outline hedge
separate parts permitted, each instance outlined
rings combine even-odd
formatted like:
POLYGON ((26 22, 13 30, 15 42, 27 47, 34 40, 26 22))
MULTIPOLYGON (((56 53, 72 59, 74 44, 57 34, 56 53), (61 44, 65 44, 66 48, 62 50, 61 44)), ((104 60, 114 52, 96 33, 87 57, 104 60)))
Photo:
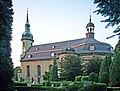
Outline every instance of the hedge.
POLYGON ((35 88, 35 86, 31 87, 25 86, 17 86, 14 88, 18 91, 65 91, 65 88, 61 88, 49 87, 40 87, 36 86, 35 88))
POLYGON ((91 85, 89 85, 78 90, 79 91, 107 91, 107 87, 106 84, 100 83, 95 83, 91 85))

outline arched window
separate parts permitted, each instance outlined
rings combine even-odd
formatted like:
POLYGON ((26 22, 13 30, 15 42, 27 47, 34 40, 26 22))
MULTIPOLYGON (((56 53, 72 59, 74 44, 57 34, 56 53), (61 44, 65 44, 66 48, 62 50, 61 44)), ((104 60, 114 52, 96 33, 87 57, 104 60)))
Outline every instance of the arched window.
POLYGON ((50 72, 52 68, 52 64, 50 64, 49 66, 49 70, 50 72))
POLYGON ((30 66, 28 64, 26 67, 26 76, 29 77, 30 77, 30 66))
POLYGON ((41 76, 41 66, 39 65, 37 65, 37 76, 41 76))

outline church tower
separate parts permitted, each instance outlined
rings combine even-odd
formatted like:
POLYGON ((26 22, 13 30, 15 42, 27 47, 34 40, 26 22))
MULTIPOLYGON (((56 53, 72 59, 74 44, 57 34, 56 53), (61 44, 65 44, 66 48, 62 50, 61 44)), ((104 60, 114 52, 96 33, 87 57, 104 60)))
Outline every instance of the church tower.
POLYGON ((22 35, 22 40, 21 38, 22 44, 22 56, 20 57, 23 57, 26 51, 32 46, 33 42, 34 42, 32 33, 30 31, 30 26, 28 16, 28 11, 27 9, 27 14, 25 27, 25 31, 22 35))
POLYGON ((93 23, 91 21, 91 16, 90 14, 90 18, 89 22, 86 27, 87 31, 86 36, 86 38, 94 38, 94 27, 95 27, 93 23))

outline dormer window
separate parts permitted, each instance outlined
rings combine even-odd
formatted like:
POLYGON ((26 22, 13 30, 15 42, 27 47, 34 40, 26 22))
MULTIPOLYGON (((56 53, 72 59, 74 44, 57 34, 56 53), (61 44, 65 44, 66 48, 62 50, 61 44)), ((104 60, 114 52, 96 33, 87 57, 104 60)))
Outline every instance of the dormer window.
POLYGON ((95 46, 90 46, 89 50, 93 51, 94 49, 95 51, 95 46))
POLYGON ((32 58, 32 54, 31 56, 29 53, 28 58, 32 58))
POLYGON ((39 48, 35 48, 36 51, 40 49, 39 48))
POLYGON ((52 58, 54 55, 54 53, 51 53, 52 58))
POLYGON ((52 48, 54 49, 55 47, 53 44, 52 48))

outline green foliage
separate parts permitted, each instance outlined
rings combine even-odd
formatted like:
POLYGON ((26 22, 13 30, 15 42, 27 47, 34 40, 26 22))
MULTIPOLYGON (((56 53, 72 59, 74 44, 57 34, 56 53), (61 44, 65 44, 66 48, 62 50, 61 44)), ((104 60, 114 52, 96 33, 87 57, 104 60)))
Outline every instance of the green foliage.
POLYGON ((83 76, 76 76, 75 79, 75 81, 80 81, 81 83, 81 77, 83 76))
POLYGON ((70 86, 66 88, 66 91, 77 91, 79 89, 79 85, 77 84, 72 84, 74 85, 70 85, 70 86))
POLYGON ((58 82, 54 81, 54 83, 52 80, 51 85, 52 85, 53 83, 54 87, 59 87, 60 86, 60 82, 58 82))
POLYGON ((54 57, 54 62, 52 66, 52 68, 50 72, 50 80, 53 81, 58 81, 58 66, 56 60, 56 54, 54 57))
POLYGON ((110 82, 109 78, 109 74, 106 72, 105 72, 101 74, 101 78, 100 82, 102 83, 106 83, 108 86, 109 81, 110 82))
POLYGON ((12 81, 13 75, 13 65, 11 57, 11 46, 10 42, 12 39, 12 25, 13 19, 12 14, 13 16, 12 1, 10 0, 0 0, 0 91, 12 91, 14 90, 13 83, 13 79, 12 81))
POLYGON ((105 75, 107 79, 108 78, 109 78, 109 68, 112 61, 112 57, 111 59, 112 55, 111 54, 107 54, 109 55, 106 55, 104 60, 102 62, 99 74, 99 80, 100 82, 104 82, 108 84, 108 83, 109 82, 108 79, 105 81, 108 81, 108 82, 102 81, 105 79, 105 75), (108 76, 107 77, 107 75, 108 75, 108 76), (103 77, 103 78, 102 79, 102 77, 103 77))
POLYGON ((96 78, 97 78, 95 73, 93 72, 92 71, 89 75, 89 76, 88 80, 91 81, 96 82, 96 78))
POLYGON ((63 81, 63 86, 68 86, 70 84, 66 81, 63 81))
POLYGON ((90 76, 82 76, 81 81, 88 81, 89 77, 90 76))
POLYGON ((14 67, 14 80, 17 81, 18 81, 18 72, 20 69, 20 67, 16 67, 15 69, 14 67))
POLYGON ((89 85, 78 90, 79 91, 107 91, 107 86, 105 84, 99 83, 95 83, 91 85, 89 85))
POLYGON ((92 58, 88 60, 89 61, 85 64, 85 68, 86 72, 85 70, 84 75, 88 75, 92 72, 97 73, 95 74, 99 74, 100 67, 102 59, 99 57, 97 57, 93 56, 92 58))
POLYGON ((116 49, 112 63, 111 63, 109 72, 110 74, 110 83, 115 86, 119 84, 120 86, 120 39, 116 47, 116 49))
POLYGON ((16 89, 18 91, 65 91, 65 88, 57 88, 53 87, 55 88, 51 87, 47 87, 35 86, 31 87, 25 86, 17 86, 16 89))
POLYGON ((51 85, 50 81, 44 81, 42 84, 42 86, 51 86, 51 85))
POLYGON ((14 82, 14 85, 17 86, 27 86, 27 82, 14 82))
POLYGON ((120 91, 120 87, 107 87, 107 91, 120 91))
POLYGON ((48 81, 50 81, 50 72, 44 71, 46 72, 42 75, 43 79, 43 80, 48 81))
POLYGON ((60 69, 61 74, 60 72, 60 77, 62 80, 73 81, 74 81, 76 76, 82 75, 82 67, 81 63, 80 59, 81 61, 80 57, 74 54, 70 54, 66 55, 61 61, 63 62, 60 63, 61 71, 60 69))
POLYGON ((108 18, 102 21, 104 22, 108 22, 107 26, 105 27, 117 25, 120 23, 120 17, 119 19, 120 15, 120 0, 94 0, 94 3, 98 5, 97 6, 98 10, 94 11, 98 13, 96 14, 101 14, 103 16, 108 18))

